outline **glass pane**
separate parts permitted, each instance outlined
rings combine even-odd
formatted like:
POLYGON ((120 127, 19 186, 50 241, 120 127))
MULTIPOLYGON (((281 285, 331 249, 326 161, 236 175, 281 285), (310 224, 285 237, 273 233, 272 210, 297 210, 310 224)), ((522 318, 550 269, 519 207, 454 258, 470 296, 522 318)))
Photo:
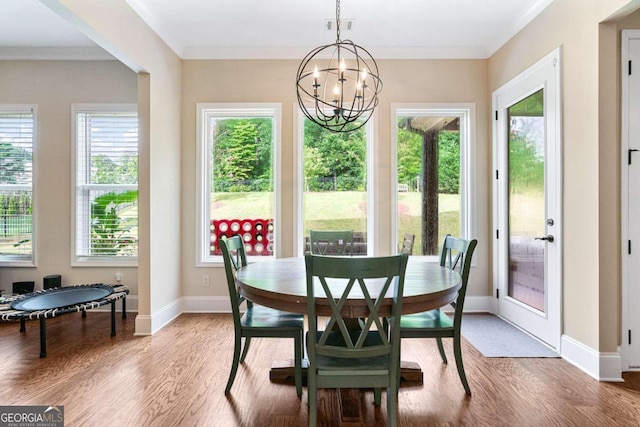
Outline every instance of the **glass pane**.
POLYGON ((352 230, 354 234, 354 254, 367 255, 367 207, 368 203, 367 182, 367 137, 365 127, 346 133, 333 133, 305 119, 304 126, 304 139, 303 160, 304 164, 303 181, 303 219, 305 246, 305 252, 310 250, 308 242, 309 230, 352 230))
POLYGON ((544 283, 545 275, 545 241, 534 239, 545 235, 545 200, 544 179, 545 159, 544 106, 542 89, 508 108, 509 121, 508 138, 509 152, 508 156, 509 174, 509 276, 508 295, 540 311, 544 311, 545 291, 544 283))
POLYGON ((0 116, 0 184, 1 188, 0 193, 0 258, 11 259, 28 259, 32 254, 32 216, 33 212, 32 193, 32 187, 33 131, 34 119, 32 111, 1 111, 0 116))
POLYGON ((18 256, 31 255, 32 251, 31 237, 32 233, 32 191, 0 191, 0 256, 18 256))
POLYGON ((138 190, 120 191, 105 191, 89 190, 89 194, 91 216, 90 221, 90 241, 82 244, 83 247, 90 247, 89 254, 82 251, 81 255, 102 256, 137 256, 138 252, 138 190))
POLYGON ((415 236, 413 255, 439 255, 444 235, 449 234, 460 237, 460 126, 458 117, 413 116, 399 116, 397 120, 397 155, 398 197, 397 214, 398 220, 397 241, 401 243, 405 234, 411 234, 415 236))
POLYGON ((210 120, 209 128, 212 136, 211 155, 212 162, 211 177, 210 214, 210 255, 221 255, 217 240, 239 234, 243 239, 247 256, 272 256, 274 252, 274 228, 273 153, 272 155, 274 119, 269 117, 225 118, 217 117, 210 120))

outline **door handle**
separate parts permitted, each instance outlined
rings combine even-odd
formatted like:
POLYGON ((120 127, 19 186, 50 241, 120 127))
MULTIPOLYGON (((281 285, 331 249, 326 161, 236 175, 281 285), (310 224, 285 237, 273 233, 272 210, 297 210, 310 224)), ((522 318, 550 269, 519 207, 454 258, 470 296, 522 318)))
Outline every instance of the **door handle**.
POLYGON ((555 239, 553 235, 546 235, 548 236, 540 237, 536 237, 535 240, 540 240, 547 241, 551 243, 554 242, 555 239))

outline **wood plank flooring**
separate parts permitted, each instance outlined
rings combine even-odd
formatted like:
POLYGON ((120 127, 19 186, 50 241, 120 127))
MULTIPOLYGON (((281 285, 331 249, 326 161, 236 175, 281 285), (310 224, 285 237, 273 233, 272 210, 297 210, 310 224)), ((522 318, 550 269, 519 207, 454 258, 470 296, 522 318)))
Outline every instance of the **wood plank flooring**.
MULTIPOLYGON (((110 314, 90 311, 84 320, 78 314, 47 320, 48 357, 39 359, 39 331, 37 322, 27 322, 27 332, 21 335, 18 323, 0 325, 0 405, 64 405, 66 426, 302 426, 307 425, 306 389, 299 400, 292 385, 269 382, 271 361, 293 357, 293 342, 285 339, 255 339, 244 366, 240 367, 230 397, 223 396, 231 362, 233 330, 231 316, 224 314, 184 314, 152 337, 133 337, 135 314, 116 322, 117 337, 110 337, 110 314)), ((561 359, 486 359, 467 342, 463 342, 466 371, 473 394, 470 398, 465 395, 454 364, 442 365, 434 340, 403 340, 403 359, 419 362, 424 371, 424 385, 403 384, 399 396, 400 426, 640 426, 640 374, 625 374, 625 383, 600 383, 561 359)), ((381 407, 374 408, 372 391, 359 394, 362 410, 360 422, 341 425, 384 426, 386 422, 385 395, 381 407)), ((339 410, 335 390, 322 390, 319 396, 319 423, 328 426, 339 426, 339 410)), ((453 361, 451 344, 448 339, 445 343, 448 354, 453 361)))

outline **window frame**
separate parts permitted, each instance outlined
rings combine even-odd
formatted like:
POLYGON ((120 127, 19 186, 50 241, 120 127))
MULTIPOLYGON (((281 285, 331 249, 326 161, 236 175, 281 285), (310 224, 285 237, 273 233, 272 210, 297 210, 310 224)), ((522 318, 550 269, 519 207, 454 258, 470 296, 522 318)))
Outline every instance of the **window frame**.
MULTIPOLYGON (((36 104, 0 104, 0 111, 5 112, 30 112, 33 118, 32 135, 32 160, 31 183, 30 187, 31 191, 32 203, 31 255, 0 255, 0 267, 36 267, 37 241, 36 235, 37 227, 36 228, 37 220, 36 215, 38 211, 37 204, 36 190, 37 174, 38 116, 38 109, 36 104)), ((27 190, 27 188, 17 188, 28 186, 25 184, 0 184, 0 189, 4 190, 13 187, 18 190, 27 190)))
MULTIPOLYGON (((475 180, 476 172, 475 149, 476 107, 475 103, 392 103, 391 108, 391 143, 392 211, 392 254, 398 249, 398 193, 397 128, 396 124, 399 116, 449 117, 458 117, 460 121, 460 228, 462 238, 469 239, 475 235, 476 227, 476 191, 475 180)), ((439 262, 439 255, 414 255, 431 262, 439 262)))
POLYGON ((273 144, 272 149, 273 193, 274 248, 273 255, 265 256, 247 256, 248 262, 259 262, 281 257, 281 237, 282 233, 281 208, 281 174, 280 170, 282 117, 282 107, 280 103, 196 103, 196 215, 196 258, 195 263, 197 267, 222 267, 224 264, 222 255, 210 255, 210 205, 211 183, 210 174, 211 154, 209 149, 208 119, 214 117, 232 118, 253 117, 264 117, 273 119, 273 144))
MULTIPOLYGON (((304 198, 303 194, 304 166, 304 123, 306 117, 297 103, 294 106, 294 118, 293 122, 295 139, 294 150, 295 171, 296 175, 293 188, 294 193, 295 225, 293 232, 293 240, 294 256, 303 256, 305 249, 303 241, 304 231, 304 208, 303 204, 304 198)), ((366 182, 367 192, 367 252, 368 256, 375 256, 379 251, 379 241, 374 237, 377 224, 378 216, 375 180, 374 176, 377 128, 377 115, 375 111, 364 126, 366 137, 366 168, 367 178, 366 182)), ((313 111, 313 107, 308 106, 307 111, 313 111)))
MULTIPOLYGON (((78 223, 83 218, 78 218, 78 214, 77 210, 78 206, 77 193, 78 185, 78 156, 79 144, 77 130, 77 118, 78 114, 87 113, 105 113, 120 112, 135 113, 138 118, 138 108, 136 103, 96 103, 86 104, 78 103, 72 105, 71 109, 72 115, 71 119, 72 131, 72 172, 71 207, 72 211, 71 220, 71 267, 138 267, 138 256, 78 255, 78 223)), ((133 189, 139 190, 139 179, 137 184, 113 184, 114 187, 121 187, 126 190, 133 189)), ((90 190, 93 184, 82 184, 82 186, 90 190)), ((138 159, 139 155, 140 140, 138 137, 138 159)), ((140 223, 140 217, 138 213, 138 227, 140 223)))

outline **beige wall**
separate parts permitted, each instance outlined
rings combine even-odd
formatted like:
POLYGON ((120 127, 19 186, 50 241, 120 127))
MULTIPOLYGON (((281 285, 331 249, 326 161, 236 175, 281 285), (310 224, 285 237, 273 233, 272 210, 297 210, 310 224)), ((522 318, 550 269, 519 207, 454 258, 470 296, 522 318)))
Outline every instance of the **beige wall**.
POLYGON ((72 187, 72 162, 73 154, 71 105, 75 103, 136 103, 137 78, 135 73, 117 61, 0 61, 0 104, 35 104, 37 108, 37 134, 35 152, 34 188, 36 193, 35 230, 37 242, 36 253, 37 268, 0 268, 0 287, 9 291, 11 282, 23 280, 36 281, 36 288, 42 288, 42 277, 52 274, 61 274, 63 285, 104 282, 114 283, 116 270, 122 272, 122 282, 129 286, 133 295, 137 294, 137 268, 95 268, 71 267, 72 187))
MULTIPOLYGON (((293 119, 296 103, 295 76, 299 61, 275 61, 184 61, 183 69, 182 138, 182 241, 183 291, 186 296, 227 296, 223 267, 197 268, 195 251, 196 217, 196 104, 207 102, 273 102, 282 104, 282 256, 294 256, 292 237, 294 224, 293 187, 295 168, 293 153, 294 142, 293 119), (200 286, 202 274, 211 276, 211 288, 205 288, 200 286)), ((476 107, 476 137, 473 142, 476 153, 476 170, 475 189, 477 193, 476 219, 477 225, 475 236, 480 241, 475 257, 476 263, 469 291, 471 295, 488 295, 490 254, 489 238, 490 220, 489 216, 490 200, 488 164, 490 160, 490 150, 488 140, 489 113, 486 101, 489 96, 487 89, 487 60, 423 60, 377 61, 384 86, 376 115, 377 131, 374 171, 378 203, 376 213, 379 217, 377 235, 381 252, 389 253, 392 249, 391 216, 394 208, 391 204, 391 110, 390 103, 474 103, 476 107)))
POLYGON ((619 0, 555 0, 544 12, 489 59, 489 91, 494 91, 555 48, 562 47, 563 193, 563 244, 563 333, 593 349, 603 352, 614 352, 619 342, 619 260, 620 256, 619 227, 619 143, 616 132, 619 121, 618 86, 615 82, 618 75, 616 31, 598 24, 632 2, 619 0), (613 65, 600 68, 600 61, 614 61, 613 65))

